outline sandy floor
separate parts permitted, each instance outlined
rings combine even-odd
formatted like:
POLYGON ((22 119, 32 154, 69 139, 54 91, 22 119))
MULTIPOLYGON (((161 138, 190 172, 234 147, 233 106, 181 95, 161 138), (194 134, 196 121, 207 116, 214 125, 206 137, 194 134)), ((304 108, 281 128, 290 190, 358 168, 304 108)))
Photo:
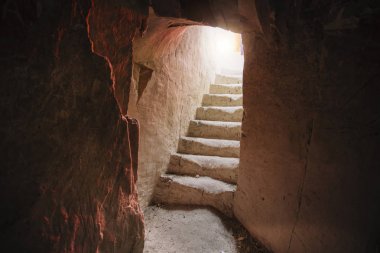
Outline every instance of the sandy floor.
POLYGON ((268 252, 260 248, 257 248, 257 244, 253 245, 254 242, 250 239, 248 234, 242 230, 241 226, 236 224, 231 224, 231 220, 223 218, 218 214, 210 209, 204 208, 172 207, 163 208, 152 206, 145 211, 145 230, 146 236, 144 253, 227 253, 250 252, 268 252))

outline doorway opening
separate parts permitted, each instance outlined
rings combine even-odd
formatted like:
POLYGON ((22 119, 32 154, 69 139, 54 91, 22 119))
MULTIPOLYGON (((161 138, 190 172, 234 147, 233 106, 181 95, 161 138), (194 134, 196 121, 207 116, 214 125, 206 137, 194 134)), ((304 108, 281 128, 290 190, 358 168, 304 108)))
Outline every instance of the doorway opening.
POLYGON ((233 198, 237 182, 239 162, 241 127, 243 112, 242 79, 244 60, 241 35, 222 29, 203 26, 181 26, 173 25, 173 19, 156 17, 151 12, 147 31, 143 38, 135 38, 133 52, 134 67, 128 109, 128 115, 140 121, 140 137, 138 190, 140 202, 145 214, 146 235, 145 252, 226 252, 238 252, 239 247, 249 235, 240 227, 235 234, 228 231, 235 222, 226 223, 233 215, 233 198), (183 250, 184 246, 192 249, 183 250))
POLYGON ((195 105, 195 115, 186 123, 187 131, 178 138, 178 149, 171 153, 166 172, 161 174, 156 186, 152 202, 158 203, 177 204, 188 204, 210 206, 214 208, 228 216, 233 216, 233 197, 236 190, 240 151, 241 123, 243 112, 242 76, 243 66, 243 59, 241 47, 241 35, 217 28, 209 28, 214 34, 214 45, 210 43, 210 47, 215 47, 215 53, 214 77, 205 92, 200 92, 201 99, 200 103, 195 105))

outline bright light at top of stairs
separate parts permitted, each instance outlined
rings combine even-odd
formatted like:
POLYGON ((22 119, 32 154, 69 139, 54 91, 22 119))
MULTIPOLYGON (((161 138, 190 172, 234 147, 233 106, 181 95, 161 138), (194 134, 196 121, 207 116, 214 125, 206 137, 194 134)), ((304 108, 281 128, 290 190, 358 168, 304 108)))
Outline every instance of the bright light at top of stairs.
POLYGON ((221 29, 217 29, 216 31, 216 35, 217 49, 219 54, 229 53, 240 52, 241 40, 240 34, 238 34, 225 30, 221 29))

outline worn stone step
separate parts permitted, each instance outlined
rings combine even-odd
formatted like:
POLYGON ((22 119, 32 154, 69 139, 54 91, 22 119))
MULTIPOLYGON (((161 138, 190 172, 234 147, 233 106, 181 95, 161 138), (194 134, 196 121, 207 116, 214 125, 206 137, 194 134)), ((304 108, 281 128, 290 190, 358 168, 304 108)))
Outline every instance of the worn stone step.
POLYGON ((242 100, 243 98, 241 94, 204 94, 202 102, 202 106, 242 106, 242 100))
POLYGON ((228 216, 233 216, 233 202, 234 194, 237 186, 207 177, 195 177, 166 174, 161 176, 156 187, 153 201, 156 203, 177 204, 195 205, 210 206, 215 208, 228 216))
POLYGON ((241 132, 241 122, 233 122, 215 121, 195 120, 191 120, 189 125, 188 132, 188 136, 193 137, 198 137, 214 139, 240 140, 241 132))
POLYGON ((242 76, 240 75, 226 75, 216 74, 215 80, 215 84, 241 84, 242 82, 242 76))
POLYGON ((174 174, 195 176, 197 175, 202 176, 206 176, 226 182, 231 183, 237 183, 237 171, 239 164, 239 158, 231 158, 215 156, 205 156, 197 155, 181 154, 177 153, 171 155, 168 170, 168 172, 174 174))
POLYGON ((196 113, 196 119, 200 120, 221 121, 237 122, 241 122, 243 115, 243 108, 242 106, 222 107, 212 106, 208 106, 210 107, 198 107, 196 113))
POLYGON ((179 141, 178 152, 181 153, 199 155, 219 156, 224 157, 239 157, 240 149, 240 141, 232 140, 207 139, 205 138, 182 137, 181 137, 179 141))
POLYGON ((242 94, 242 85, 240 84, 211 84, 210 87, 210 94, 242 94))

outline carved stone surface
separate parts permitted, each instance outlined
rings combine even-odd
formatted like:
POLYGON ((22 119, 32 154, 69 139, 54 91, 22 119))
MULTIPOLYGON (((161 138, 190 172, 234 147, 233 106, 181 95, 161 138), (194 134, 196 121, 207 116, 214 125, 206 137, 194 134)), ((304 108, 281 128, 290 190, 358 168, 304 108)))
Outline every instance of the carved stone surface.
POLYGON ((309 5, 288 5, 281 1, 272 1, 278 6, 273 6, 268 18, 273 29, 266 36, 249 34, 244 35, 245 64, 243 90, 244 117, 242 127, 240 166, 238 173, 238 188, 234 202, 235 215, 256 237, 276 252, 375 252, 379 244, 379 210, 380 191, 378 182, 380 163, 376 154, 380 149, 378 116, 380 112, 379 101, 380 94, 379 83, 380 56, 378 7, 362 2, 347 1, 343 4, 320 5, 316 2, 309 5))
POLYGON ((138 119, 141 125, 139 176, 138 187, 139 197, 142 208, 148 205, 152 198, 153 191, 160 175, 168 169, 170 154, 177 151, 179 137, 187 132, 189 120, 194 118, 195 112, 201 101, 203 93, 207 92, 210 84, 215 80, 215 67, 216 63, 213 56, 215 52, 209 47, 215 42, 211 28, 203 27, 168 27, 172 21, 165 18, 154 17, 152 12, 148 23, 148 29, 142 38, 135 38, 133 47, 134 61, 133 77, 131 88, 128 115, 138 119), (141 77, 141 65, 153 71, 144 88, 142 88, 141 77))
MULTIPOLYGON (((7 1, 2 6, 4 15, 1 22, 1 102, 1 158, 0 193, 1 198, 0 217, 0 252, 142 252, 144 238, 142 216, 137 200, 136 185, 138 138, 138 127, 135 122, 122 116, 113 92, 110 67, 114 70, 115 66, 107 64, 106 60, 92 52, 87 29, 86 17, 91 7, 90 1, 58 1, 49 1, 7 1)), ((128 9, 132 23, 124 23, 123 42, 130 43, 141 16, 133 9, 128 9)), ((104 9, 92 17, 92 22, 102 22, 111 26, 114 20, 103 14, 104 9)), ((125 85, 129 86, 127 77, 131 72, 131 62, 124 62, 123 67, 126 72, 125 85)), ((115 46, 111 37, 103 37, 102 42, 111 49, 115 46)))

